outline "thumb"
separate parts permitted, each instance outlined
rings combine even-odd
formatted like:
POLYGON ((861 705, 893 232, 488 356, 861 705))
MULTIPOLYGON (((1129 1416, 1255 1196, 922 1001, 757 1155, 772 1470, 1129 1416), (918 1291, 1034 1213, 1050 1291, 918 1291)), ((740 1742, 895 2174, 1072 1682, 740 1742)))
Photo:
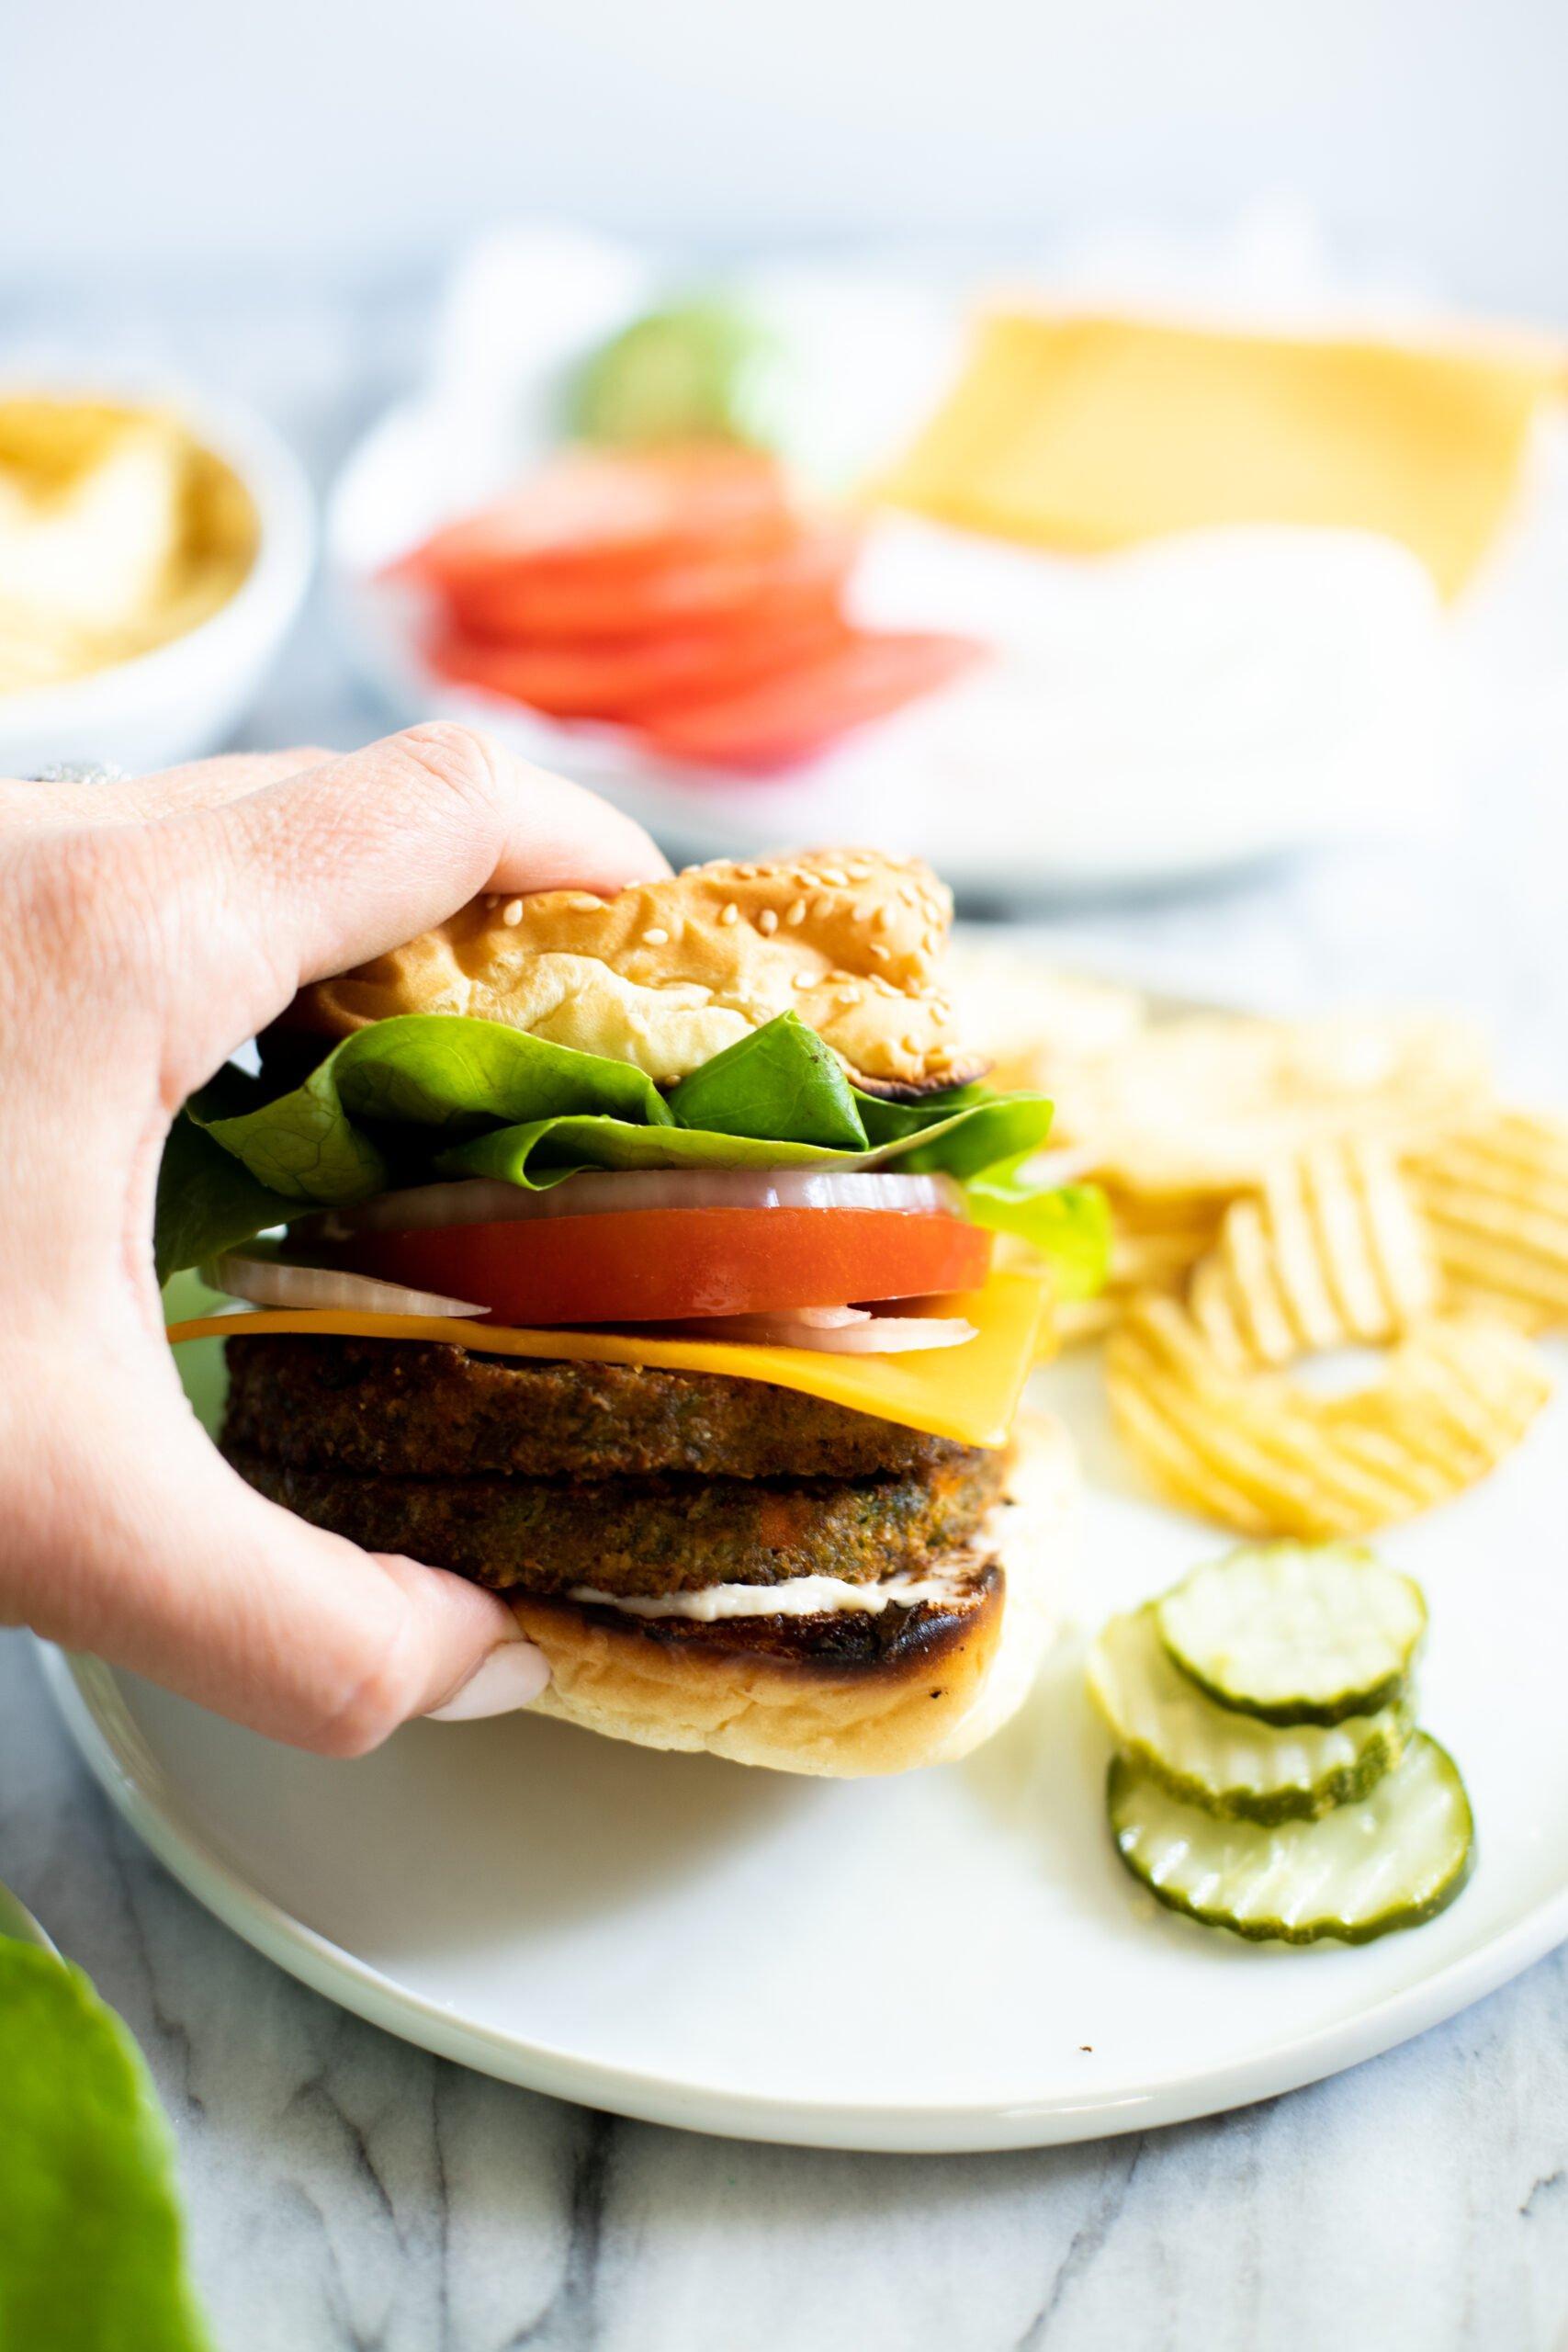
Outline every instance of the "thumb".
POLYGON ((182 1396, 159 1396, 162 1410, 131 1409, 118 1385, 112 1407, 84 1421, 79 1401, 66 1427, 93 1427, 105 1434, 89 1487, 79 1457, 32 1488, 69 1501, 68 1527, 29 1529, 15 1556, 25 1566, 19 1616, 44 1638, 93 1652, 271 1737, 335 1758, 366 1754, 407 1719, 431 1713, 447 1720, 504 1712, 535 1700, 548 1683, 548 1666, 502 1599, 454 1575, 408 1559, 366 1553, 263 1498, 234 1474, 186 1413, 182 1396))

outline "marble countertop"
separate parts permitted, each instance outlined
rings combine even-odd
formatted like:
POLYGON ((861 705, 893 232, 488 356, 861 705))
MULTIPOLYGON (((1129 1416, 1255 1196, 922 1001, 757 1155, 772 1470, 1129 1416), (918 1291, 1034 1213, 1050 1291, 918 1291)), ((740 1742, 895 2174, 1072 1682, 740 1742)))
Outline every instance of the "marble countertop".
MULTIPOLYGON (((390 2040, 295 1984, 213 1921, 151 1860, 78 1764, 46 1700, 24 1636, 0 1634, 0 1872, 127 2018, 147 2052, 179 2141, 197 2271, 223 2352, 1568 2352, 1568 1949, 1452 2022, 1336 2080, 1213 2120, 1057 2151, 935 2159, 818 2154, 706 2139, 583 2111, 480 2078, 390 2040)), ((1553 578, 1540 637, 1507 650, 1489 726, 1466 751, 1463 808, 1420 842, 1364 844, 1178 900, 1066 910, 1045 926, 1064 961, 1139 976, 1188 994, 1273 1003, 1413 998, 1469 1007, 1568 1096, 1568 582, 1553 578)), ((17 337, 162 357, 266 404, 325 476, 357 427, 414 365, 423 290, 199 301, 156 288, 15 306, 17 337)), ((311 618, 245 730, 247 742, 364 741, 380 721, 344 681, 324 619, 311 618)))

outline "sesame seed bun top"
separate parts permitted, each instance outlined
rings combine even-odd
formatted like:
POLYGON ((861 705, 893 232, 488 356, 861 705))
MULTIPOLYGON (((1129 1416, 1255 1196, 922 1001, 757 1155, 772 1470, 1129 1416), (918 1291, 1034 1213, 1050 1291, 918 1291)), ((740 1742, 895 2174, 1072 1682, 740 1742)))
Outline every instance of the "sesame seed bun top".
POLYGON ((950 893, 921 862, 897 862, 867 850, 813 851, 758 863, 714 862, 602 899, 579 890, 477 899, 434 930, 352 972, 303 991, 288 1025, 335 1037, 397 1013, 451 1012, 494 1020, 566 1046, 634 1064, 658 1082, 673 1082, 784 1011, 794 1011, 824 1039, 859 1086, 886 1095, 912 1096, 969 1082, 987 1066, 958 1040, 951 1003, 937 981, 953 915, 950 893))

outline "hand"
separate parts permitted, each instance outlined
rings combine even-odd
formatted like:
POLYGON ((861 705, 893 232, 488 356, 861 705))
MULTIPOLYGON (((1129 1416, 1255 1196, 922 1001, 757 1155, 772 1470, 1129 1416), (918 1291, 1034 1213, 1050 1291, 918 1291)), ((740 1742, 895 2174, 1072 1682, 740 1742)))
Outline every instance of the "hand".
POLYGON ((592 796, 518 761, 467 728, 431 723, 344 758, 316 751, 217 760, 128 784, 73 786, 0 782, 0 1125, 6 1139, 0 1240, 0 1620, 102 1655, 275 1737, 341 1757, 365 1752, 411 1715, 494 1713, 538 1695, 547 1669, 502 1600, 442 1570, 362 1551, 264 1500, 231 1471, 189 1413, 165 1340, 150 1244, 155 1178, 165 1135, 182 1102, 310 980, 342 971, 420 933, 480 890, 577 886, 603 892, 668 870, 647 836, 592 796))

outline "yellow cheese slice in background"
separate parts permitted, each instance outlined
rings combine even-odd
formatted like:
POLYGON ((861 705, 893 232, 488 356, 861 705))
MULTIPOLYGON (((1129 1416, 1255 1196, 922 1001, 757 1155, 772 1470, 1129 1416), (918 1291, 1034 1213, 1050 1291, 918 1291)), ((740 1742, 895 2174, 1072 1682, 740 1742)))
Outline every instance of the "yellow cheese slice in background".
POLYGON ((1289 338, 1112 317, 1005 313, 983 321, 964 375, 879 494, 944 522, 1070 553, 1103 552, 1183 529, 1250 522, 1369 528, 1404 543, 1426 564, 1444 595, 1458 594, 1495 537, 1517 490, 1529 428, 1542 403, 1565 387, 1563 356, 1543 341, 1499 338, 1446 349, 1371 341, 1289 338))
POLYGON ((500 1356, 605 1363, 716 1374, 792 1389, 926 1433, 980 1447, 999 1448, 1009 1437, 1026 1380, 1043 1349, 1050 1295, 1039 1276, 999 1272, 980 1291, 953 1295, 931 1312, 964 1317, 976 1327, 976 1338, 955 1347, 885 1356, 837 1356, 802 1350, 600 1332, 510 1329, 478 1320, 277 1309, 197 1317, 170 1325, 170 1342, 278 1334, 434 1340, 500 1356))

